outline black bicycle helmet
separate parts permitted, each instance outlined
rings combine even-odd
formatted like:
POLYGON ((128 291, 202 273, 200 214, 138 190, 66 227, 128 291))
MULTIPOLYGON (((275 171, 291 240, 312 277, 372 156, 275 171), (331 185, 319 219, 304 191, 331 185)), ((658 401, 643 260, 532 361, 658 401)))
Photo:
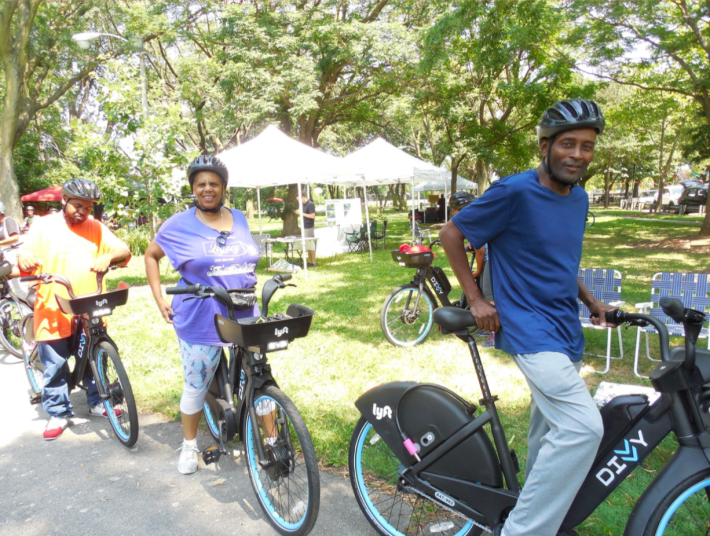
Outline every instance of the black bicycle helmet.
POLYGON ((188 180, 191 188, 193 187, 194 179, 195 174, 201 171, 210 171, 215 173, 220 176, 226 186, 228 183, 229 176, 227 168, 218 158, 210 155, 200 155, 188 166, 187 173, 188 180))
POLYGON ((460 210, 475 200, 477 198, 472 194, 465 191, 458 191, 451 196, 449 203, 449 207, 453 210, 460 210))
POLYGON ((92 181, 81 178, 76 178, 65 182, 62 188, 62 195, 72 199, 83 199, 98 202, 101 197, 101 193, 97 185, 92 181))
POLYGON ((594 101, 583 99, 571 99, 558 102, 545 111, 537 127, 538 140, 553 137, 562 132, 582 128, 594 128, 598 134, 602 134, 605 126, 605 120, 599 107, 594 101))

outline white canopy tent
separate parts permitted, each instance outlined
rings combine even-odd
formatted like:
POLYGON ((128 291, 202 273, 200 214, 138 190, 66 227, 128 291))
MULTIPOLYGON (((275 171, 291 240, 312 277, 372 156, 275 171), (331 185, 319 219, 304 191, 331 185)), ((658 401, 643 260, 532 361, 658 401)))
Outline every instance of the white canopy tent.
MULTIPOLYGON (((229 172, 229 187, 257 188, 259 227, 261 233, 261 218, 260 187, 294 184, 298 184, 298 193, 299 213, 303 214, 302 195, 302 185, 316 183, 332 183, 337 179, 356 180, 351 169, 340 159, 308 146, 288 136, 274 126, 269 126, 261 134, 245 143, 216 155, 226 166, 229 172)), ((306 252, 304 228, 301 224, 301 238, 302 252, 306 252)), ((307 257, 304 253, 303 258, 304 270, 307 276, 307 257)))
MULTIPOLYGON (((412 184, 412 222, 414 222, 414 188, 415 182, 430 182, 440 179, 443 170, 429 163, 410 155, 381 138, 377 138, 367 146, 344 157, 343 161, 358 173, 363 175, 363 179, 356 183, 361 186, 397 184, 407 182, 412 184)), ((356 185, 344 177, 334 182, 343 185, 356 185)), ((412 240, 414 240, 414 228, 412 224, 412 240)))
MULTIPOLYGON (((451 179, 446 179, 439 181, 435 181, 419 184, 415 188, 415 192, 434 191, 451 191, 451 179)), ((457 190, 477 190, 477 184, 460 176, 457 179, 457 190)))

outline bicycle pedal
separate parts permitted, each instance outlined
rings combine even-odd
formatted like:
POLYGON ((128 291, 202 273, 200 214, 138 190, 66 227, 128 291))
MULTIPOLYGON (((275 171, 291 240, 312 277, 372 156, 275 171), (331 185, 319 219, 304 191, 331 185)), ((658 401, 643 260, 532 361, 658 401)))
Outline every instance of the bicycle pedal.
POLYGON ((202 458, 205 464, 208 465, 219 461, 222 453, 217 446, 213 446, 207 448, 203 450, 202 454, 202 458))
POLYGON ((31 405, 36 405, 41 403, 41 393, 39 393, 37 394, 31 395, 29 399, 31 405))

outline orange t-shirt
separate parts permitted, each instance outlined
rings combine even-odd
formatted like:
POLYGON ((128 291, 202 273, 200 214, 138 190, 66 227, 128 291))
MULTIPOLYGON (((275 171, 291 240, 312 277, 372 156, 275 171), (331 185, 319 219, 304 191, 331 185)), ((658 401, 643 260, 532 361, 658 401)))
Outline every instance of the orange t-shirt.
MULTIPOLYGON (((38 272, 62 275, 71 282, 73 291, 76 297, 97 292, 96 273, 89 269, 95 259, 116 249, 129 249, 107 227, 92 218, 79 225, 68 226, 62 212, 42 217, 32 225, 21 250, 32 252, 42 265, 38 268, 38 272)), ((39 285, 34 310, 35 337, 37 341, 53 341, 71 336, 72 316, 60 312, 55 296, 70 297, 64 285, 54 283, 47 285, 39 285)))

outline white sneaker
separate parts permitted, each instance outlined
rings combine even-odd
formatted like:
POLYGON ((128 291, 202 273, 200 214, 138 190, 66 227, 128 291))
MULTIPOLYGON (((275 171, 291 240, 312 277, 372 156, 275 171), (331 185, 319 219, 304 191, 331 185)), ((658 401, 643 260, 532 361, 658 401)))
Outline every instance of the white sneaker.
POLYGON ((180 448, 181 452, 178 464, 178 471, 182 474, 191 474, 197 471, 198 465, 198 459, 199 449, 197 445, 196 439, 191 441, 185 440, 180 448))
POLYGON ((68 426, 68 419, 64 417, 57 417, 51 416, 47 424, 45 431, 43 435, 44 439, 48 441, 54 440, 61 436, 63 432, 68 426))

